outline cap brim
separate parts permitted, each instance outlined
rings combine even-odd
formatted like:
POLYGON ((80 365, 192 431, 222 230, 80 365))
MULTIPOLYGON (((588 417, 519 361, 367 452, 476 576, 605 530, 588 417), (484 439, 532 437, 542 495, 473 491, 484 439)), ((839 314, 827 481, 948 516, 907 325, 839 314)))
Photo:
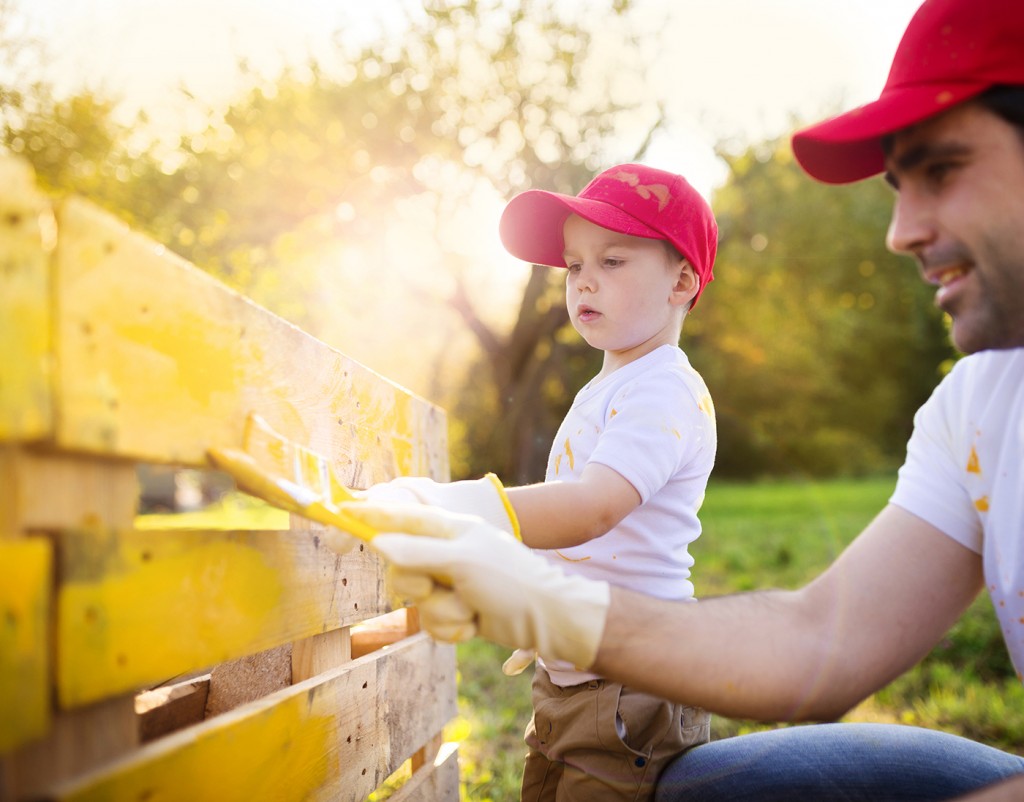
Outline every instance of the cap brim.
POLYGON ((883 137, 935 116, 989 88, 990 82, 965 82, 951 85, 921 85, 888 90, 878 100, 797 132, 791 138, 794 155, 804 171, 824 183, 841 184, 860 180, 884 171, 885 156, 882 146, 883 137))
POLYGON ((665 239, 664 235, 614 206, 604 202, 540 190, 528 190, 516 196, 507 204, 499 223, 499 234, 504 247, 514 256, 529 263, 557 267, 565 267, 563 229, 566 219, 573 213, 603 228, 629 235, 657 239, 665 239))

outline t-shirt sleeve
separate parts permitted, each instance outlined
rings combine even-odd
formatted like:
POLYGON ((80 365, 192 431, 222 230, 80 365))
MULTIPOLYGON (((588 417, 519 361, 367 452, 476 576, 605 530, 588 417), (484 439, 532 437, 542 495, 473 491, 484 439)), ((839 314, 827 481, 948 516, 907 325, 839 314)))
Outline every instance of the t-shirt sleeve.
POLYGON ((644 503, 678 472, 692 462, 696 470, 709 471, 715 455, 715 431, 713 417, 708 404, 702 402, 681 376, 666 372, 644 377, 626 385, 614 395, 606 412, 605 427, 588 462, 596 462, 613 469, 631 483, 644 503))
POLYGON ((913 433, 908 444, 906 460, 899 472, 897 484, 890 501, 931 524, 964 546, 978 553, 982 551, 982 533, 981 522, 964 481, 969 459, 965 428, 967 423, 961 410, 969 383, 966 373, 955 369, 936 389, 930 399, 915 414, 913 433))

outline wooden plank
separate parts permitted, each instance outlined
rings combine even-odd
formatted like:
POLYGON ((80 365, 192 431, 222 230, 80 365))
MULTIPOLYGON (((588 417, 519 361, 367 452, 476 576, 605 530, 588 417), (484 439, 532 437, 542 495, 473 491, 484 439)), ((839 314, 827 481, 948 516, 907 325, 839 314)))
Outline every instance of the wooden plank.
POLYGON ((55 714, 51 728, 42 739, 33 741, 16 750, 7 763, 9 793, 13 799, 21 800, 45 798, 45 789, 57 783, 67 780, 95 767, 133 752, 139 744, 138 724, 134 709, 134 701, 131 695, 105 700, 89 707, 55 714))
POLYGON ((134 466, 128 463, 101 461, 68 455, 36 452, 14 446, 0 446, 0 532, 35 531, 94 526, 99 523, 109 526, 130 526, 135 516, 138 496, 138 483, 134 466))
POLYGON ((16 540, 0 540, 0 754, 45 734, 50 724, 50 612, 52 585, 52 545, 42 536, 16 540))
POLYGON ((295 642, 292 646, 292 683, 300 682, 337 667, 353 659, 351 636, 351 626, 317 635, 295 642))
POLYGON ((210 674, 195 677, 141 693, 135 697, 135 712, 139 720, 139 739, 144 743, 204 720, 210 683, 210 674))
POLYGON ((51 395, 52 349, 50 306, 51 282, 51 253, 57 236, 52 209, 45 197, 36 189, 34 175, 26 161, 0 156, 0 341, 3 345, 3 357, 0 361, 0 442, 47 439, 51 436, 53 427, 53 407, 51 395))
POLYGON ((72 198, 58 208, 59 237, 56 258, 60 405, 58 440, 66 448, 150 460, 202 466, 208 447, 241 445, 246 414, 256 413, 293 442, 328 456, 340 481, 360 488, 404 473, 448 478, 444 413, 246 299, 84 201, 72 198))
POLYGON ((241 532, 174 530, 147 531, 69 531, 59 533, 59 586, 57 592, 57 695, 61 707, 74 707, 112 694, 140 689, 174 676, 268 649, 380 615, 389 609, 380 560, 362 546, 342 557, 320 545, 314 536, 304 532, 241 532))
POLYGON ((458 802, 460 797, 459 780, 458 750, 456 743, 449 742, 442 744, 431 762, 414 772, 408 780, 396 791, 388 797, 389 802, 458 802))
POLYGON ((116 799, 244 801, 263 799, 362 800, 456 713, 454 649, 420 634, 390 649, 362 659, 145 746, 131 756, 48 791, 48 798, 79 802, 116 799))

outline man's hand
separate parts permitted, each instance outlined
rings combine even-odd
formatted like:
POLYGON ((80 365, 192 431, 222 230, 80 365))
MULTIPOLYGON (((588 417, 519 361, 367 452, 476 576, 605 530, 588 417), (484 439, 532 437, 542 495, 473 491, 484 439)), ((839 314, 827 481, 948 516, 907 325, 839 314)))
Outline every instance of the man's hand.
POLYGON ((581 669, 593 664, 602 635, 610 597, 608 584, 567 574, 502 531, 479 518, 459 515, 426 506, 379 505, 368 502, 343 504, 343 512, 380 531, 371 545, 392 564, 392 592, 418 605, 422 626, 438 639, 450 641, 465 640, 477 634, 509 648, 536 650, 543 658, 569 660, 581 669))
POLYGON ((502 484, 495 474, 490 473, 480 479, 441 483, 425 477, 402 477, 372 486, 359 494, 360 498, 373 503, 413 503, 437 506, 455 513, 478 516, 495 526, 521 540, 520 525, 515 511, 502 484))

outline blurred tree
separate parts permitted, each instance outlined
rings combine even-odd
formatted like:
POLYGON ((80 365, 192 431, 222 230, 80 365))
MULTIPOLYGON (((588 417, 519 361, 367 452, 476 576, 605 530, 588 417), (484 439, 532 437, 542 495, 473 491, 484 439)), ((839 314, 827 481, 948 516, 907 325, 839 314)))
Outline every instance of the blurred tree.
POLYGON ((884 241, 892 205, 891 193, 880 179, 844 186, 826 186, 810 180, 793 160, 787 139, 756 144, 737 155, 721 154, 730 165, 730 177, 714 198, 721 240, 714 282, 686 326, 683 338, 695 364, 708 381, 717 408, 720 442, 716 476, 747 476, 765 473, 853 474, 881 470, 901 460, 915 411, 939 381, 941 366, 953 356, 940 312, 932 305, 932 288, 924 284, 910 261, 887 252, 884 241))

